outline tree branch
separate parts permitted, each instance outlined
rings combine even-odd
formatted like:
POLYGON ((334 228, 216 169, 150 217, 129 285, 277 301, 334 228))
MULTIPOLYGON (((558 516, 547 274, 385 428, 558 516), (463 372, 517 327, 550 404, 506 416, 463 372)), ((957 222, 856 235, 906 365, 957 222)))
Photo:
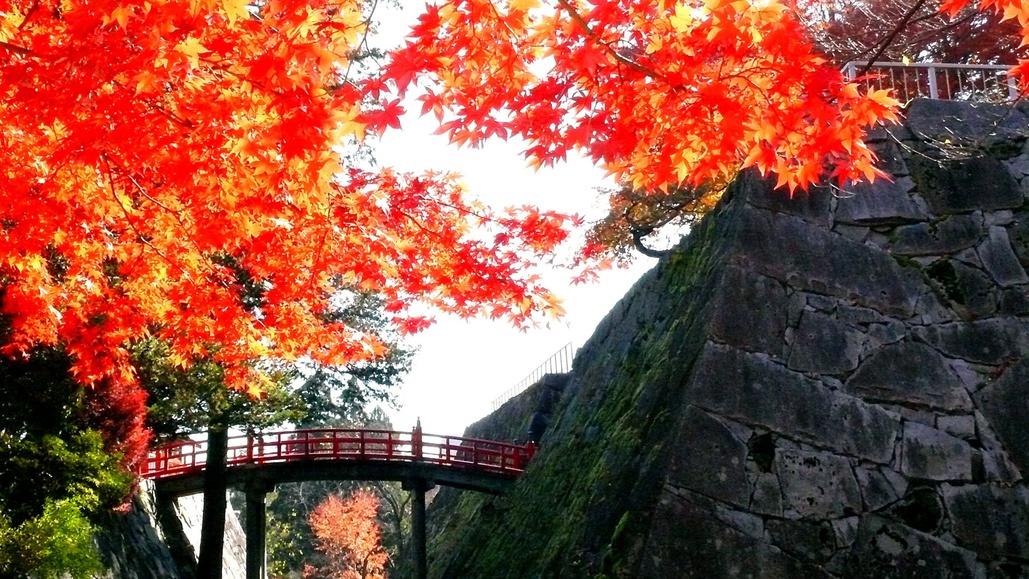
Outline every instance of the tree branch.
POLYGON ((891 32, 878 44, 878 48, 868 60, 866 64, 857 76, 864 76, 887 49, 899 33, 905 28, 916 13, 919 10, 924 6, 926 0, 917 0, 905 14, 891 32))
POLYGON ((565 11, 579 26, 586 34, 590 38, 602 47, 618 62, 648 77, 656 79, 665 80, 661 74, 654 70, 644 66, 624 56, 614 49, 598 35, 572 5, 569 0, 557 0, 558 3, 565 11))

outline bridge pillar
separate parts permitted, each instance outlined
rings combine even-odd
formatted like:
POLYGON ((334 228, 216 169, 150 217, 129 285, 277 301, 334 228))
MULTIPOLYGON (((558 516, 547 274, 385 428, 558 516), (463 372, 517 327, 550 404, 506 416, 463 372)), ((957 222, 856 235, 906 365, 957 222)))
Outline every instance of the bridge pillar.
POLYGON ((245 484, 243 488, 246 497, 245 514, 246 556, 246 579, 264 579, 267 575, 266 546, 266 494, 272 490, 274 485, 264 482, 253 481, 245 484))
POLYGON ((427 579, 426 526, 426 505, 425 494, 435 486, 433 482, 418 478, 405 481, 402 486, 411 492, 412 496, 411 533, 412 553, 416 579, 427 579))

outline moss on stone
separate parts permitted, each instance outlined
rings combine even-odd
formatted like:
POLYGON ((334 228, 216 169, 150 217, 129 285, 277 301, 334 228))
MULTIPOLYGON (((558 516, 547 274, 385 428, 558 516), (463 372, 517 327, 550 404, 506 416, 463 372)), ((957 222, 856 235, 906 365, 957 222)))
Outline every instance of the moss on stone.
POLYGON ((725 204, 696 226, 690 237, 646 276, 621 305, 623 312, 579 352, 573 379, 538 454, 512 492, 495 500, 491 513, 482 499, 463 499, 429 551, 433 577, 529 578, 534 577, 628 577, 636 575, 649 528, 650 513, 657 501, 667 465, 666 446, 674 441, 676 433, 671 429, 691 369, 704 343, 712 296, 725 270, 727 238, 736 235, 732 204, 725 204), (592 355, 603 350, 615 354, 592 355))

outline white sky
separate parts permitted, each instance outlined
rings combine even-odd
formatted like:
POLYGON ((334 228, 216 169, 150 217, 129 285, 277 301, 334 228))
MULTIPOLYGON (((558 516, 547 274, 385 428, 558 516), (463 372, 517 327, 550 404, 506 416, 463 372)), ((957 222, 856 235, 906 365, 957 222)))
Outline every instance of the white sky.
MULTIPOLYGON (((599 282, 570 286, 571 271, 542 271, 549 288, 563 298, 567 315, 547 327, 519 332, 503 321, 475 320, 465 321, 453 316, 436 315, 437 323, 427 330, 408 341, 419 348, 399 395, 400 410, 390 414, 395 428, 402 430, 413 427, 419 416, 426 433, 459 435, 467 425, 490 413, 493 401, 569 342, 578 348, 587 340, 601 319, 654 261, 640 256, 631 269, 602 272, 599 282)), ((405 107, 412 112, 403 119, 402 131, 388 131, 376 148, 376 157, 380 164, 404 171, 451 171, 461 174, 470 194, 499 209, 512 204, 531 204, 547 209, 576 213, 593 219, 603 214, 603 202, 594 189, 599 186, 614 186, 603 178, 603 172, 584 159, 572 159, 554 168, 535 172, 527 166, 521 152, 525 147, 514 142, 492 141, 479 149, 455 148, 444 136, 432 135, 436 128, 432 117, 418 118, 419 102, 405 107)), ((413 22, 421 2, 407 0, 405 11, 379 6, 383 21, 382 36, 400 38, 404 34, 399 22, 413 22)))
MULTIPOLYGON (((578 348, 589 338, 595 327, 653 261, 641 256, 632 268, 602 271, 598 282, 571 286, 572 272, 565 270, 541 270, 547 285, 563 299, 567 315, 542 327, 523 332, 513 329, 508 322, 479 319, 466 321, 454 316, 436 314, 437 323, 424 332, 408 339, 419 348, 398 399, 403 408, 391 414, 395 429, 411 428, 419 416, 426 432, 455 435, 491 410, 493 401, 569 342, 578 348)), ((517 144, 500 141, 488 143, 480 149, 450 147, 445 137, 431 134, 435 128, 432 119, 405 117, 402 132, 387 133, 375 150, 380 164, 405 171, 440 170, 460 173, 471 194, 500 209, 514 203, 530 203, 544 208, 595 216, 603 212, 595 187, 605 184, 600 170, 581 158, 537 173, 528 168, 517 144)))

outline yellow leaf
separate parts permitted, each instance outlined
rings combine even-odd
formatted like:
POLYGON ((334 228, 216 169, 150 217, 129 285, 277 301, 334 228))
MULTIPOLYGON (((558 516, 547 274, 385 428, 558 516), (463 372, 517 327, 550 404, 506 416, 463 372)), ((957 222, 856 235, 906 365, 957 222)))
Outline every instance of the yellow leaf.
POLYGON ((234 25, 237 19, 241 18, 248 19, 250 15, 247 9, 250 0, 222 0, 222 7, 225 12, 231 26, 234 25))
POLYGON ((508 4, 511 11, 518 11, 527 12, 539 6, 539 0, 509 0, 508 4))
POLYGON ((200 43, 199 39, 189 37, 175 46, 175 50, 188 58, 192 67, 199 67, 199 56, 210 51, 200 43))
POLYGON ((127 28, 127 24, 130 17, 134 16, 133 11, 131 6, 118 5, 109 15, 104 15, 102 21, 105 26, 116 21, 123 30, 127 28))
POLYGON ((678 3, 675 8, 675 15, 670 17, 669 21, 673 28, 680 33, 689 31, 693 23, 693 15, 692 17, 693 8, 687 6, 681 3, 678 3))

